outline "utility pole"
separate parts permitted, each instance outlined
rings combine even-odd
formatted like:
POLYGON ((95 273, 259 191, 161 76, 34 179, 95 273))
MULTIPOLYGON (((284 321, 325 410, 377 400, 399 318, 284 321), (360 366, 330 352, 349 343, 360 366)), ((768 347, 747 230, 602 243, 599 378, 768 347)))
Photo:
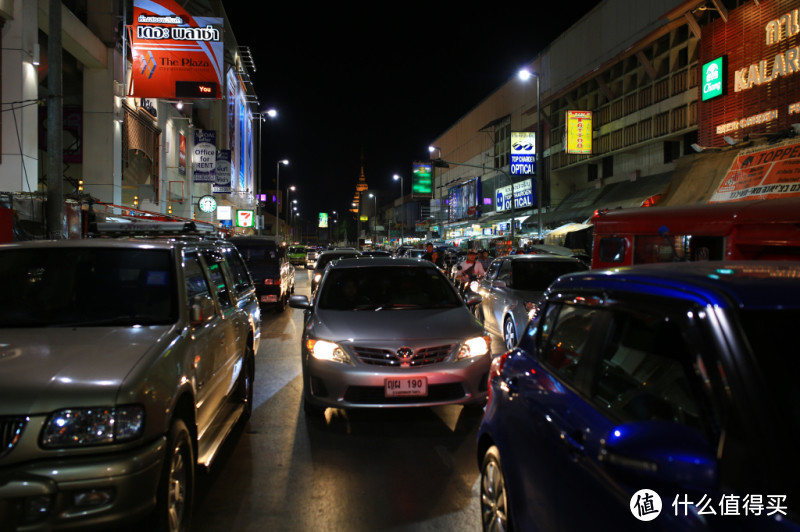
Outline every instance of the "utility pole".
POLYGON ((47 149, 48 154, 47 171, 47 210, 46 229, 48 238, 55 239, 60 239, 65 237, 64 224, 63 168, 63 142, 62 138, 63 106, 62 49, 62 9, 61 0, 49 0, 48 82, 47 149))

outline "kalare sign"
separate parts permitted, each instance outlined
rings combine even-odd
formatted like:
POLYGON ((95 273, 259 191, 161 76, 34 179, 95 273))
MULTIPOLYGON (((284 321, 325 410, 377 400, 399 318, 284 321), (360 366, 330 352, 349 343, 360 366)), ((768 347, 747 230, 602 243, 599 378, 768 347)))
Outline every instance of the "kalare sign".
POLYGON ((133 65, 128 95, 141 98, 222 98, 221 90, 223 75, 223 46, 222 35, 223 19, 211 17, 193 17, 173 0, 134 0, 134 24, 129 29, 133 61, 133 65))

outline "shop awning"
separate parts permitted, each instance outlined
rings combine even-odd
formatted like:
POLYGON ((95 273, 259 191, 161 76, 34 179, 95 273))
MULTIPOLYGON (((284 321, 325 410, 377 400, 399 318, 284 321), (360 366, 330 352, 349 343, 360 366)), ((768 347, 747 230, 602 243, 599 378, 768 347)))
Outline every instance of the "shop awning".
POLYGON ((641 177, 634 181, 629 181, 613 183, 599 189, 593 188, 580 190, 568 196, 552 211, 543 214, 543 222, 551 225, 572 222, 583 222, 592 216, 595 210, 602 209, 610 209, 641 206, 642 202, 657 194, 663 194, 669 186, 672 178, 672 172, 651 176, 641 177))

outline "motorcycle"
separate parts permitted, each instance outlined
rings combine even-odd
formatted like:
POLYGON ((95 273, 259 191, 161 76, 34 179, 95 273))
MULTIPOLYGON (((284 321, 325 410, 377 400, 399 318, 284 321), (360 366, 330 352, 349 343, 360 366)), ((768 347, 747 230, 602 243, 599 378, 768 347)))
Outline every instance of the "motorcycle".
POLYGON ((457 267, 457 277, 460 281, 458 287, 459 293, 466 303, 468 307, 472 308, 481 302, 482 298, 478 292, 479 282, 479 277, 473 273, 468 274, 466 280, 462 279, 463 275, 461 272, 462 268, 459 264, 457 267))

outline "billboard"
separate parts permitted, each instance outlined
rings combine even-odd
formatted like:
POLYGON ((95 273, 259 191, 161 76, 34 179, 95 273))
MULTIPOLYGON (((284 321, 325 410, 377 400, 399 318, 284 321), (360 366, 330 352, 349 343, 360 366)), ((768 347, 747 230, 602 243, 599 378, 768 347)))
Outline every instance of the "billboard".
POLYGON ((709 201, 711 203, 748 200, 769 199, 800 196, 800 144, 790 144, 763 150, 752 151, 744 150, 737 156, 728 172, 709 201))
POLYGON ((514 132, 512 131, 510 135, 510 173, 513 175, 534 175, 536 172, 536 153, 535 132, 514 132))
POLYGON ((592 140, 593 136, 592 125, 592 111, 567 110, 566 115, 566 126, 567 146, 566 153, 571 154, 592 154, 592 140))
POLYGON ((318 227, 321 228, 327 228, 328 226, 328 213, 320 212, 318 218, 319 222, 318 223, 318 227))
MULTIPOLYGON (((514 191, 513 198, 515 210, 531 208, 536 206, 532 183, 534 182, 530 179, 514 183, 514 191)), ((499 188, 496 189, 495 204, 495 211, 499 212, 511 210, 512 192, 511 185, 499 188)))
POLYGON ((146 98, 187 99, 218 99, 222 98, 224 56, 222 36, 223 19, 214 17, 192 17, 175 0, 134 0, 134 24, 128 28, 131 46, 132 68, 127 96, 146 98))
POLYGON ((449 189, 448 197, 449 221, 454 222, 467 219, 476 219, 480 214, 479 202, 482 195, 481 181, 480 178, 474 178, 458 186, 449 189))
POLYGON ((432 168, 430 163, 415 162, 413 164, 412 179, 412 198, 431 198, 433 189, 432 182, 432 168))

